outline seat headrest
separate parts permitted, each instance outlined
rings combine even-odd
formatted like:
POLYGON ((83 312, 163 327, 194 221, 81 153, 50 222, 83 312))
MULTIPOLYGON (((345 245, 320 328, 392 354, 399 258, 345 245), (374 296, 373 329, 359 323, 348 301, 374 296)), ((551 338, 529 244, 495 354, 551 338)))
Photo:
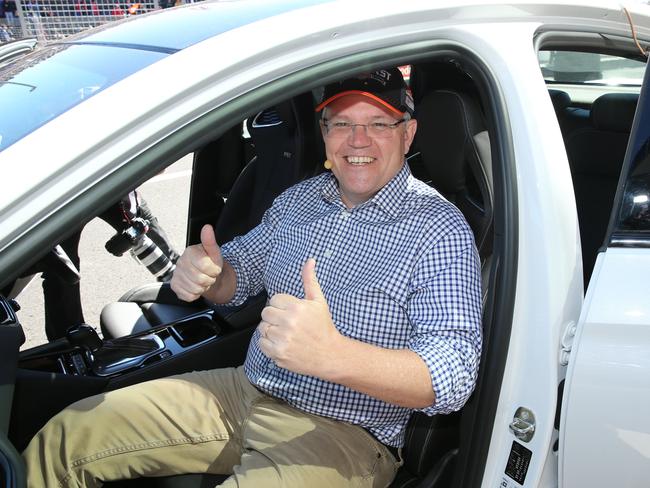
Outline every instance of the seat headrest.
POLYGON ((561 111, 567 108, 571 105, 571 99, 568 93, 560 90, 553 89, 549 89, 548 91, 555 110, 557 112, 561 111))
POLYGON ((593 126, 600 130, 630 133, 638 99, 638 95, 627 93, 609 93, 599 96, 593 103, 591 111, 591 117, 593 126))
POLYGON ((481 113, 476 104, 472 99, 460 93, 447 90, 438 90, 424 96, 417 107, 416 118, 418 122, 418 144, 424 165, 431 178, 434 187, 444 195, 452 195, 463 189, 466 184, 465 150, 468 143, 473 144, 473 139, 475 135, 485 130, 481 113))

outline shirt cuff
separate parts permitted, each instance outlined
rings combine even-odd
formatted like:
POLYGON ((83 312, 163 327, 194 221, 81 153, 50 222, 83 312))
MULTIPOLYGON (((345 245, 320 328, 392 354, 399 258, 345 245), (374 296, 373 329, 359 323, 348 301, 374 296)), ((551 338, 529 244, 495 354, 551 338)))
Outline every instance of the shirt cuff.
POLYGON ((222 258, 229 263, 235 272, 236 278, 236 285, 235 292, 230 301, 220 305, 229 306, 238 306, 245 302, 249 295, 247 283, 248 283, 248 277, 244 268, 235 254, 224 246, 222 249, 222 258))
POLYGON ((429 371, 436 402, 428 407, 417 409, 427 415, 446 414, 460 410, 464 405, 474 389, 477 374, 477 357, 471 346, 456 340, 437 337, 411 345, 410 349, 420 356, 425 363, 429 371))

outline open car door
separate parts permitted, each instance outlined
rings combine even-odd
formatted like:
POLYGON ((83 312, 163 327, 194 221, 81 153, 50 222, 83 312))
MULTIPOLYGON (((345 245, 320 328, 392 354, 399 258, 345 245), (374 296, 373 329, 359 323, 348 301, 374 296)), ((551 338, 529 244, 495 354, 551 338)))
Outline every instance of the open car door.
POLYGON ((562 402, 559 437, 559 488, 582 486, 593 488, 619 486, 629 488, 646 486, 650 477, 650 423, 647 416, 650 411, 650 86, 649 73, 646 71, 605 242, 598 255, 578 324, 563 337, 564 350, 571 348, 562 402))

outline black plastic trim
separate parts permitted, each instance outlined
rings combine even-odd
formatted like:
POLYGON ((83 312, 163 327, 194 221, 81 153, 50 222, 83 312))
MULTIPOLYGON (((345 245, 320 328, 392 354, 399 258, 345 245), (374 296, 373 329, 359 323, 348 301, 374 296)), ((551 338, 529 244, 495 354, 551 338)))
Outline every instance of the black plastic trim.
POLYGON ((23 459, 8 440, 4 434, 0 434, 0 483, 3 488, 22 488, 26 487, 26 473, 23 459))
MULTIPOLYGON (((650 236, 648 233, 632 232, 622 232, 614 232, 609 240, 608 247, 631 248, 650 248, 650 236)), ((604 250, 602 247, 600 251, 604 250)))

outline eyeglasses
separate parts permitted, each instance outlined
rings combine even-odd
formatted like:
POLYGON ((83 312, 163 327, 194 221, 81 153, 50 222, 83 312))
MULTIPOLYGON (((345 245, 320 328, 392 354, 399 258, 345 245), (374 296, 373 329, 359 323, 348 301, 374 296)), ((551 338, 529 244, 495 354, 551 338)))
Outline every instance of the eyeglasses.
POLYGON ((345 121, 331 121, 323 118, 322 123, 326 130, 327 137, 346 137, 353 134, 355 127, 364 127, 367 135, 376 138, 385 138, 390 137, 392 130, 396 129, 400 124, 406 121, 406 119, 401 119, 393 123, 379 122, 381 121, 373 122, 366 124, 357 124, 345 121))

